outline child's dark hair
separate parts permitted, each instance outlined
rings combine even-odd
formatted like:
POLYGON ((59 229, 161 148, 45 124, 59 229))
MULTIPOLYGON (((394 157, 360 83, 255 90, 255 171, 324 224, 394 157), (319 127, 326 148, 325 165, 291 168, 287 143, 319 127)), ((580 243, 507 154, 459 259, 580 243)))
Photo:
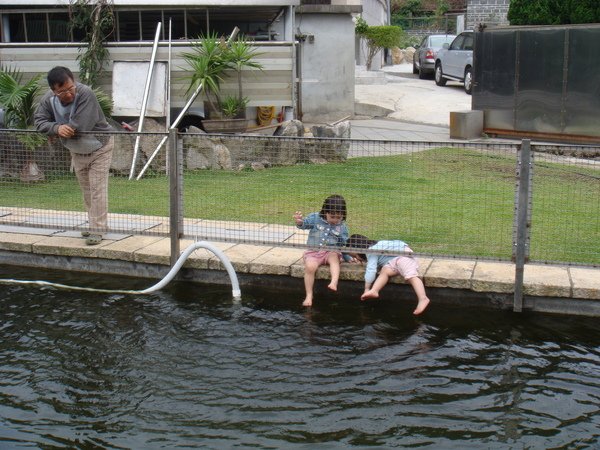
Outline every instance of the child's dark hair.
MULTIPOLYGON (((377 241, 368 239, 366 236, 359 234, 352 234, 345 243, 346 247, 359 248, 366 249, 377 243, 377 241)), ((360 254, 358 255, 361 259, 365 260, 367 259, 366 254, 360 254)))
POLYGON ((67 81, 72 80, 74 81, 74 77, 72 72, 69 68, 61 66, 56 66, 48 72, 47 77, 48 84, 51 89, 53 89, 66 83, 67 81))
POLYGON ((325 221, 325 213, 338 213, 342 214, 343 221, 347 220, 346 219, 347 213, 346 202, 344 198, 340 195, 335 194, 326 198, 320 211, 319 216, 325 221))

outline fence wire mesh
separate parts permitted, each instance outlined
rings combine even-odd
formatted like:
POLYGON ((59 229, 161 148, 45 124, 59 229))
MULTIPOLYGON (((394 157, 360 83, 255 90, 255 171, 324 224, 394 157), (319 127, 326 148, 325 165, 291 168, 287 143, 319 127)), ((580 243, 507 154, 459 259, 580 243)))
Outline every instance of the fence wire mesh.
MULTIPOLYGON (((0 130, 0 231, 13 231, 15 227, 23 227, 52 229, 58 236, 72 237, 80 231, 89 229, 89 223, 81 189, 75 175, 70 153, 62 144, 60 139, 49 140, 34 132, 7 130, 0 130), (39 137, 34 145, 28 146, 35 136, 39 137)), ((143 180, 137 183, 128 179, 136 139, 139 135, 136 171, 145 163, 164 134, 115 133, 114 135, 105 134, 114 144, 108 183, 108 228, 110 233, 169 234, 169 180, 165 173, 166 159, 164 150, 154 159, 143 180)), ((101 139, 102 133, 94 133, 101 139)), ((95 174, 90 173, 91 182, 95 174)))
POLYGON ((600 265, 600 149, 591 147, 534 145, 533 150, 532 210, 530 232, 530 260, 545 262, 575 262, 596 265, 600 265))
POLYGON ((294 211, 299 210, 306 214, 319 211, 325 198, 333 194, 343 195, 347 204, 347 224, 351 233, 359 233, 373 239, 403 239, 420 254, 457 255, 510 259, 512 248, 516 148, 511 146, 493 145, 477 146, 433 143, 324 139, 221 136, 217 137, 187 136, 183 139, 186 159, 184 210, 186 217, 204 217, 195 229, 187 228, 186 234, 215 239, 241 239, 250 242, 278 242, 283 245, 302 246, 306 244, 306 233, 297 229, 292 218, 294 211))
MULTIPOLYGON (((307 231, 295 227, 293 213, 300 210, 305 215, 320 211, 325 198, 335 193, 346 198, 348 233, 359 233, 373 239, 403 239, 417 254, 507 260, 513 256, 515 229, 515 194, 518 144, 388 141, 245 135, 214 135, 183 133, 177 135, 178 166, 177 175, 181 177, 184 237, 202 240, 307 248, 307 231)), ((564 146, 532 146, 534 157, 530 232, 530 260, 598 265, 600 260, 600 181, 599 150, 587 148, 564 153, 564 146)), ((12 232, 23 227, 52 229, 56 235, 73 236, 89 226, 81 191, 72 169, 69 151, 58 141, 27 149, 27 132, 3 129, 0 133, 0 232, 12 232)), ((108 233, 168 235, 170 210, 169 141, 156 151, 166 133, 122 133, 114 133, 114 145, 108 185, 109 198, 108 233), (138 154, 131 179, 130 173, 138 136, 138 154)))

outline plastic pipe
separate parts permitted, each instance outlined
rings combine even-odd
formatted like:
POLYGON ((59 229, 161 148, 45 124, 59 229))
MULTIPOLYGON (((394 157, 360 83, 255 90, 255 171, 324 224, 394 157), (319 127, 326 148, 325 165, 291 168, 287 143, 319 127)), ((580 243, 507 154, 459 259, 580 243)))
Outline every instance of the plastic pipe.
POLYGON ((229 275, 232 287, 232 296, 234 300, 241 300, 241 291, 236 273, 231 263, 225 254, 220 250, 208 242, 200 241, 191 245, 181 254, 176 262, 164 278, 153 286, 143 290, 120 290, 98 289, 67 285, 38 280, 32 281, 26 280, 4 279, 0 279, 0 284, 7 284, 30 285, 45 286, 78 291, 111 293, 134 294, 148 294, 159 290, 166 286, 175 276, 192 252, 199 248, 203 248, 209 250, 217 256, 223 264, 229 275))

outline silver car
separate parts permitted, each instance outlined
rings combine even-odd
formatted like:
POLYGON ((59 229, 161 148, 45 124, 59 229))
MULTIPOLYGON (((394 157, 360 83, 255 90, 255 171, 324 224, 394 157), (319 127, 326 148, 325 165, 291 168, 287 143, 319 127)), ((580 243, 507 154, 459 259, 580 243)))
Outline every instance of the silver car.
POLYGON ((426 76, 434 73, 435 61, 437 53, 443 46, 446 43, 452 42, 456 36, 452 34, 434 34, 425 36, 417 47, 413 57, 413 74, 419 74, 419 79, 424 79, 426 76))
POLYGON ((434 77, 435 81, 438 86, 444 86, 448 80, 457 81, 463 83, 465 92, 470 95, 472 91, 473 75, 473 57, 474 35, 473 31, 465 31, 457 36, 450 45, 445 44, 436 55, 434 77))

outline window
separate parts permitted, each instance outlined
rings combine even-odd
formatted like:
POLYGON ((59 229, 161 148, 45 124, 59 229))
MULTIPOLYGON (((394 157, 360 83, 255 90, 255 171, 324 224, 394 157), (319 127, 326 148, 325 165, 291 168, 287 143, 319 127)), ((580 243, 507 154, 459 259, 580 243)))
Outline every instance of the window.
POLYGON ((120 41, 138 41, 141 39, 140 20, 140 11, 123 11, 118 13, 118 35, 117 39, 120 41))
POLYGON ((202 35, 206 35, 207 26, 206 28, 207 19, 206 16, 207 16, 206 11, 202 10, 188 10, 186 15, 187 21, 187 39, 195 39, 202 35))
POLYGON ((168 39, 169 35, 169 20, 171 20, 171 36, 173 40, 185 39, 186 35, 185 18, 185 12, 181 10, 177 11, 163 11, 164 23, 164 31, 163 33, 164 39, 168 39))
POLYGON ((3 16, 3 24, 4 28, 3 37, 3 41, 10 42, 26 42, 24 19, 24 14, 7 14, 3 16))
POLYGON ((465 39, 463 49, 466 50, 473 50, 473 37, 472 35, 468 35, 465 39))
POLYGON ((462 49, 463 44, 465 37, 464 35, 459 35, 452 43, 450 49, 453 50, 458 50, 462 49))
MULTIPOLYGON (((201 35, 206 35, 209 31, 225 37, 229 36, 235 26, 239 26, 241 32, 253 36, 258 40, 266 40, 271 38, 274 33, 268 34, 268 15, 255 8, 229 7, 214 7, 209 10, 204 8, 141 10, 123 10, 115 11, 115 31, 108 37, 108 41, 154 41, 157 23, 162 22, 161 40, 169 39, 169 18, 172 25, 171 36, 173 40, 188 39, 196 39, 201 35)), ((72 29, 70 17, 66 9, 31 10, 25 11, 0 11, 0 20, 1 42, 25 43, 48 42, 82 42, 85 38, 85 29, 80 28, 72 29)))
POLYGON ((69 17, 67 13, 51 13, 47 15, 49 20, 48 20, 50 32, 50 42, 69 42, 72 40, 69 31, 69 17))
MULTIPOLYGON (((153 41, 155 37, 157 24, 160 22, 163 23, 162 15, 162 11, 141 11, 141 28, 142 40, 149 40, 153 41)), ((164 22, 161 27, 161 34, 159 38, 161 39, 165 36, 164 29, 164 22)))
POLYGON ((48 13, 44 12, 28 13, 23 13, 5 13, 1 14, 2 26, 2 42, 12 42, 16 43, 29 42, 71 42, 72 40, 69 28, 69 18, 67 13, 48 13))
POLYGON ((44 13, 38 13, 34 14, 25 14, 26 24, 27 42, 48 42, 49 38, 48 35, 47 20, 47 15, 44 13))

